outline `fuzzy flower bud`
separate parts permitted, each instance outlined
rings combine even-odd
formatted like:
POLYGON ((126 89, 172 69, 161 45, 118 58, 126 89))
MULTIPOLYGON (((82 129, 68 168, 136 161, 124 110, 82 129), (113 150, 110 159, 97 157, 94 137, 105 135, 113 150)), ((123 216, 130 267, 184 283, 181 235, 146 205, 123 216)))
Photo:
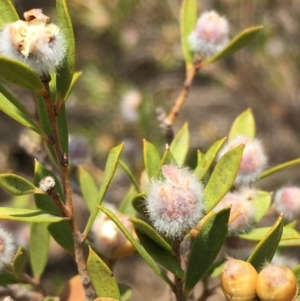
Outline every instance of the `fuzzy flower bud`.
POLYGON ((40 9, 33 9, 24 13, 25 21, 19 20, 13 23, 6 24, 0 32, 0 54, 19 61, 28 65, 39 74, 42 75, 56 69, 61 63, 65 55, 65 43, 64 38, 56 25, 49 23, 49 17, 43 14, 40 9))
POLYGON ((298 287, 296 278, 292 271, 286 267, 278 265, 268 264, 259 274, 257 278, 256 290, 257 294, 261 301, 294 301, 298 294, 298 287))
POLYGON ((2 270, 6 267, 5 266, 11 263, 14 256, 15 250, 15 245, 14 240, 10 233, 6 232, 3 228, 0 227, 0 270, 2 270))
POLYGON ((241 144, 245 144, 245 146, 242 157, 238 174, 235 180, 235 185, 246 185, 251 183, 255 181, 260 174, 261 174, 265 167, 267 162, 267 158, 264 151, 263 147, 260 141, 256 139, 251 139, 247 137, 242 136, 238 136, 238 137, 229 142, 223 147, 218 156, 219 158, 228 151, 233 148, 241 144))
POLYGON ((188 38, 191 50, 192 50, 198 53, 204 58, 208 58, 216 54, 222 50, 228 43, 229 25, 227 21, 224 17, 220 17, 215 11, 210 11, 202 14, 198 19, 195 27, 193 31, 188 38))
MULTIPOLYGON (((121 258, 131 254, 135 252, 135 249, 118 227, 116 226, 114 222, 109 219, 106 215, 102 214, 94 221, 91 232, 93 237, 93 242, 95 249, 100 253, 108 258, 121 258)), ((122 223, 131 233, 136 238, 134 227, 128 216, 122 214, 118 212, 114 212, 118 217, 122 223)))
POLYGON ((50 176, 47 176, 45 177, 40 181, 39 186, 40 189, 45 192, 49 191, 53 189, 55 185, 55 180, 54 178, 50 176))
MULTIPOLYGON (((250 230, 252 224, 254 220, 255 210, 250 200, 246 197, 248 197, 248 195, 244 188, 242 191, 231 193, 227 193, 214 209, 215 212, 219 211, 226 207, 231 206, 230 217, 229 219, 228 230, 230 234, 235 234, 244 233, 250 230)), ((252 192, 252 189, 247 189, 252 192)))
POLYGON ((202 196, 203 186, 193 174, 186 168, 180 168, 170 165, 164 165, 162 168, 163 179, 153 182, 150 188, 146 201, 146 208, 154 227, 157 231, 172 239, 177 238, 181 238, 198 223, 203 215, 203 205, 202 196))
POLYGON ((300 216, 300 187, 288 186, 287 187, 283 187, 280 189, 275 193, 273 206, 277 212, 277 213, 281 214, 282 213, 285 219, 285 220, 289 222, 294 220, 298 217, 300 216))
POLYGON ((227 301, 251 301, 256 300, 256 287, 257 273, 253 266, 249 263, 241 260, 237 260, 229 257, 227 261, 224 265, 221 275, 221 284, 223 292, 227 301))

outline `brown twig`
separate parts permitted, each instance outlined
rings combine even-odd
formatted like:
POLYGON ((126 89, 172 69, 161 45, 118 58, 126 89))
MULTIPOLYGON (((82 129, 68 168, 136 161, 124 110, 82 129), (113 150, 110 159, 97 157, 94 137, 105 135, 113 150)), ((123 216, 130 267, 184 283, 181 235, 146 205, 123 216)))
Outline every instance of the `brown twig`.
MULTIPOLYGON (((184 294, 183 287, 183 280, 179 278, 179 277, 175 275, 174 288, 174 292, 176 297, 176 301, 186 301, 186 298, 184 294)), ((172 247, 175 254, 175 258, 176 260, 179 264, 181 267, 181 257, 180 250, 181 240, 179 239, 175 239, 173 242, 172 247)))
POLYGON ((182 106, 186 100, 189 93, 190 88, 194 78, 197 71, 201 69, 202 65, 201 66, 201 61, 197 61, 192 65, 186 68, 186 78, 182 89, 171 110, 167 117, 166 117, 164 121, 165 133, 169 135, 170 136, 172 136, 173 131, 172 127, 174 123, 174 122, 178 115, 182 106))
POLYGON ((69 179, 68 166, 68 155, 63 152, 60 139, 57 118, 57 113, 58 114, 56 106, 53 104, 49 87, 49 83, 52 78, 49 76, 45 76, 41 78, 45 88, 41 94, 43 98, 46 108, 51 127, 51 134, 48 136, 54 149, 59 167, 66 200, 66 205, 62 204, 57 200, 57 196, 53 195, 55 203, 60 209, 63 215, 67 215, 70 219, 69 223, 72 231, 74 242, 74 251, 75 259, 85 292, 86 301, 93 301, 96 297, 95 291, 88 273, 86 262, 84 256, 84 247, 82 243, 82 234, 78 229, 75 221, 73 211, 72 192, 69 179))

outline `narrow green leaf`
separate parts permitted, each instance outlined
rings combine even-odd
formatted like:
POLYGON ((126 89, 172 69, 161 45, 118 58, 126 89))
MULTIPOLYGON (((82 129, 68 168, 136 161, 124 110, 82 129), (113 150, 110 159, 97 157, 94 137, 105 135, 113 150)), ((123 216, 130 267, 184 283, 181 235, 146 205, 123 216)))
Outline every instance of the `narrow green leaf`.
POLYGON ((142 215, 146 215, 147 213, 146 205, 145 202, 145 198, 147 195, 147 193, 146 192, 142 192, 138 194, 137 193, 132 202, 132 204, 136 211, 142 215))
POLYGON ((253 200, 251 200, 252 204, 255 209, 255 212, 254 221, 257 223, 263 218, 268 211, 270 207, 272 196, 271 198, 271 193, 266 191, 257 191, 257 192, 253 200))
POLYGON ((259 179, 262 179, 267 177, 282 170, 287 169, 287 168, 296 166, 300 164, 300 158, 299 158, 281 164, 271 168, 263 172, 259 177, 259 179))
POLYGON ((256 35, 263 27, 261 26, 253 26, 255 27, 251 27, 244 30, 232 39, 228 45, 220 52, 211 58, 203 62, 202 66, 205 66, 224 58, 236 52, 246 46, 253 40, 256 35))
POLYGON ((18 283, 19 282, 15 275, 11 273, 3 271, 1 271, 0 276, 0 285, 4 286, 5 285, 18 283))
POLYGON ((20 176, 14 174, 8 173, 3 173, 5 174, 0 174, 0 186, 5 190, 10 193, 14 195, 19 195, 32 194, 34 193, 39 194, 43 194, 46 192, 44 192, 35 186, 30 182, 24 178, 20 176))
POLYGON ((227 233, 229 216, 230 214, 230 208, 226 208, 214 214, 208 218, 200 229, 196 237, 192 247, 188 261, 186 274, 185 289, 186 296, 194 287, 199 280, 203 277, 206 272, 210 267, 214 261, 220 250, 225 240, 227 233))
POLYGON ((114 298, 118 300, 120 299, 120 293, 117 282, 112 272, 109 268, 93 250, 89 246, 89 253, 87 263, 87 269, 97 296, 98 297, 103 297, 114 298))
POLYGON ((28 257, 27 251, 23 247, 19 247, 15 256, 13 260, 13 270, 16 277, 19 278, 24 272, 28 257))
POLYGON ((19 123, 26 127, 43 136, 46 136, 43 132, 31 118, 31 117, 24 112, 22 111, 11 102, 1 93, 0 94, 0 110, 4 112, 7 115, 19 123))
POLYGON ((16 60, 11 59, 0 55, 0 66, 1 64, 0 73, 0 79, 11 83, 24 88, 35 91, 40 92, 44 90, 43 84, 40 78, 36 72, 28 66, 16 60))
POLYGON ((52 215, 47 212, 42 210, 30 209, 15 208, 5 207, 0 207, 0 219, 7 220, 12 220, 25 222, 32 223, 56 223, 66 219, 66 218, 53 215, 52 215))
POLYGON ((167 251, 159 245, 154 242, 150 237, 143 233, 138 230, 136 232, 140 242, 148 253, 152 256, 153 259, 175 275, 181 279, 185 279, 185 274, 184 272, 177 261, 174 256, 173 256, 167 251))
POLYGON ((184 0, 182 3, 181 9, 180 20, 181 38, 181 42, 185 59, 187 66, 193 64, 193 53, 190 48, 188 40, 188 36, 190 35, 194 28, 196 24, 198 11, 198 1, 196 0, 184 0))
POLYGON ((124 161, 120 160, 119 159, 119 164, 128 176, 131 182, 134 186, 136 190, 136 191, 140 191, 140 187, 138 182, 137 180, 130 169, 125 163, 124 161))
POLYGON ((207 213, 212 210, 225 195, 229 191, 233 184, 239 169, 241 159, 243 153, 244 145, 240 145, 233 148, 226 153, 217 163, 207 184, 205 188, 204 193, 205 212, 207 213))
POLYGON ((66 100, 68 99, 71 92, 74 86, 78 80, 81 76, 83 72, 81 71, 78 71, 74 72, 71 84, 69 89, 65 97, 65 101, 66 100))
POLYGON ((30 116, 30 114, 27 108, 16 96, 13 92, 8 89, 4 84, 0 82, 0 93, 1 93, 16 107, 22 112, 23 112, 25 115, 30 116))
MULTIPOLYGON (((51 224, 47 227, 51 235, 56 241, 56 242, 66 250, 72 252, 74 247, 74 243, 72 233, 68 222, 64 220, 60 222, 55 224, 51 224)), ((56 182, 55 187, 56 191, 61 197, 64 202, 64 196, 60 182, 54 174, 43 166, 37 161, 35 161, 34 183, 39 183, 41 179, 48 175, 53 176, 56 182)), ((51 198, 47 195, 35 195, 35 203, 37 208, 41 209, 56 215, 61 216, 60 210, 56 207, 51 198)))
POLYGON ((58 23, 59 27, 63 34, 66 40, 66 54, 64 59, 60 67, 57 71, 56 83, 57 89, 57 98, 64 100, 70 89, 72 83, 74 71, 75 59, 75 43, 72 23, 70 17, 66 0, 56 0, 56 8, 58 23))
POLYGON ((189 147, 189 139, 190 141, 188 125, 186 122, 184 125, 177 134, 174 138, 171 144, 170 149, 171 152, 179 166, 181 167, 184 163, 186 159, 188 153, 189 147))
MULTIPOLYGON (((36 105, 38 116, 38 120, 39 118, 40 125, 44 133, 46 133, 47 136, 51 134, 51 128, 50 123, 47 112, 45 104, 41 95, 37 94, 36 95, 36 105)), ((56 161, 56 156, 53 147, 50 143, 46 143, 47 147, 51 155, 55 163, 56 161)))
POLYGON ((48 224, 31 224, 30 237, 29 245, 30 253, 30 262, 32 271, 35 278, 39 278, 43 273, 45 269, 49 256, 50 233, 47 228, 48 224))
POLYGON ((282 216, 279 216, 279 217, 268 233, 266 235, 257 245, 250 256, 249 257, 247 261, 253 265, 258 272, 262 269, 265 262, 271 262, 272 259, 275 253, 280 241, 283 231, 283 220, 282 216))
POLYGON ((166 148, 164 152, 163 156, 161 160, 160 167, 163 165, 167 165, 172 164, 177 166, 178 165, 177 162, 174 157, 169 148, 166 148))
POLYGON ((133 201, 137 193, 137 192, 133 186, 131 186, 128 191, 124 198, 119 206, 118 211, 124 214, 131 216, 135 216, 138 214, 133 206, 133 201))
MULTIPOLYGON (((103 200, 109 185, 112 179, 118 164, 119 159, 124 145, 124 143, 121 143, 121 144, 113 148, 110 152, 107 159, 104 173, 100 189, 98 193, 98 205, 100 206, 103 200)), ((84 235, 87 235, 98 213, 99 209, 98 207, 92 211, 84 231, 84 235)))
POLYGON ((149 142, 145 140, 143 140, 143 150, 144 162, 147 174, 149 179, 154 179, 158 177, 160 172, 160 162, 161 160, 159 155, 155 146, 149 142))
POLYGON ((135 239, 127 229, 117 217, 113 212, 106 208, 102 207, 99 208, 114 222, 127 238, 135 248, 136 250, 159 277, 163 279, 172 289, 174 285, 172 282, 168 277, 161 269, 148 253, 135 239))
POLYGON ((65 103, 63 103, 59 111, 57 120, 58 124, 59 132, 59 136, 61 143, 62 149, 64 153, 68 154, 69 144, 68 129, 68 125, 66 112, 65 103))
POLYGON ((90 173, 85 170, 83 166, 79 166, 77 170, 78 170, 78 177, 82 195, 90 212, 92 212, 97 209, 98 201, 98 188, 93 177, 90 174, 90 173))
POLYGON ((229 137, 229 142, 238 136, 243 136, 251 138, 255 138, 256 131, 256 127, 254 118, 251 109, 247 109, 247 110, 240 114, 235 120, 230 130, 229 137))
POLYGON ((172 247, 168 244, 164 238, 155 231, 153 227, 152 227, 147 223, 140 219, 131 217, 130 219, 133 224, 137 230, 138 230, 143 234, 145 234, 159 246, 163 249, 171 254, 173 254, 173 252, 172 247))
POLYGON ((224 144, 226 140, 226 137, 224 138, 216 141, 207 151, 204 156, 201 152, 198 152, 198 163, 194 171, 194 173, 200 181, 201 180, 202 180, 214 161, 218 153, 224 144))
POLYGON ((0 3, 0 12, 1 10, 0 19, 0 31, 6 23, 12 23, 19 20, 19 17, 11 1, 9 0, 1 0, 0 3))

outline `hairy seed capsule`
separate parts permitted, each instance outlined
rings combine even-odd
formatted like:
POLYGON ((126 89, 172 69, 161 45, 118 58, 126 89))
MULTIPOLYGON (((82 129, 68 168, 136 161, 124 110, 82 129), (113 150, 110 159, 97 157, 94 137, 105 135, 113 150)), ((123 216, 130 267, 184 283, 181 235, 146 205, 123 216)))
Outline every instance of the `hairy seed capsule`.
POLYGON ((241 260, 237 260, 229 257, 227 262, 225 264, 221 274, 221 281, 222 289, 226 299, 229 301, 252 301, 256 299, 256 289, 255 291, 257 277, 257 273, 253 266, 249 263, 241 260))
POLYGON ((257 278, 256 290, 257 294, 261 301, 294 301, 298 294, 298 288, 297 281, 295 276, 291 270, 284 266, 269 264, 260 272, 257 278))

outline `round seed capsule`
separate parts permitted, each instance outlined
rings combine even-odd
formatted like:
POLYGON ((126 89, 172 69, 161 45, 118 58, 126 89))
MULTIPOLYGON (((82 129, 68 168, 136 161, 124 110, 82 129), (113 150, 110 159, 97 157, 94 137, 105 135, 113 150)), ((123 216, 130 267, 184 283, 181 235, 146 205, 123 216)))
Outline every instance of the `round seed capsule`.
POLYGON ((257 278, 256 290, 257 294, 261 301, 293 301, 297 298, 298 292, 298 288, 297 281, 295 276, 291 270, 284 266, 269 264, 260 272, 257 278))
POLYGON ((257 273, 253 266, 249 263, 241 260, 237 260, 233 258, 228 258, 228 260, 225 264, 221 274, 221 281, 222 289, 226 299, 229 301, 252 301, 256 299, 256 289, 255 291, 257 277, 257 273))

